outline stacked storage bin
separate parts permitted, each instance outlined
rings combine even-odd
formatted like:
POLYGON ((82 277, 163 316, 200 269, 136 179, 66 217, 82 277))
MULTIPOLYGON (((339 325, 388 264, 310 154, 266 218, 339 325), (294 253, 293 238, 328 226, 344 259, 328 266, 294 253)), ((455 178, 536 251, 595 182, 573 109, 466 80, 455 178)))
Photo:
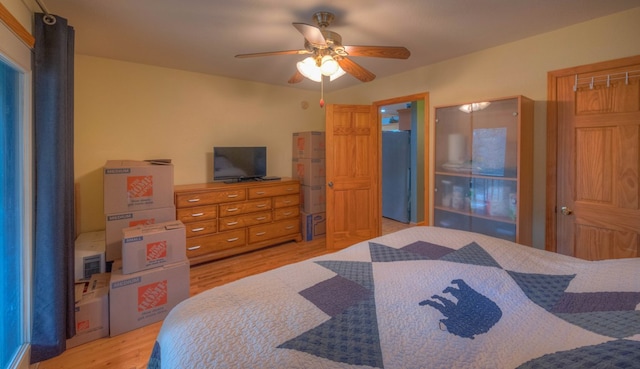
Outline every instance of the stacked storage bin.
POLYGON ((108 261, 113 262, 109 287, 109 316, 110 336, 114 336, 164 319, 171 309, 180 302, 189 297, 189 263, 186 256, 186 238, 185 227, 179 220, 175 220, 175 207, 173 201, 173 166, 169 163, 155 164, 143 161, 108 161, 104 168, 104 206, 106 218, 106 253, 108 261))
POLYGON ((325 149, 325 132, 308 131, 304 132, 293 133, 292 152, 292 172, 293 178, 300 180, 301 186, 301 228, 303 235, 303 240, 308 241, 320 236, 324 236, 326 232, 325 210, 326 206, 326 189, 325 184, 326 180, 325 149))

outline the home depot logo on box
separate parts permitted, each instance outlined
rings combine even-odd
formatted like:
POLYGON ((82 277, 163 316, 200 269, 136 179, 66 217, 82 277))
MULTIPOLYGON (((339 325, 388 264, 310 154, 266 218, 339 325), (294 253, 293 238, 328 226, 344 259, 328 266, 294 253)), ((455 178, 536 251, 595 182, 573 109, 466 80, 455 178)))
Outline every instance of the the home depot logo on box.
POLYGON ((151 219, 142 219, 134 221, 130 221, 128 225, 128 227, 142 226, 147 225, 155 224, 155 219, 153 218, 149 218, 151 219))
POLYGON ((167 256, 167 241, 158 241, 160 242, 155 242, 147 244, 146 249, 146 258, 147 262, 159 259, 166 258, 167 256))
POLYGON ((146 176, 131 176, 127 177, 127 187, 129 203, 132 203, 140 201, 152 201, 153 193, 153 176, 150 175, 146 176))
POLYGON ((168 300, 167 299, 168 294, 167 291, 167 281, 163 280, 158 282, 143 286, 138 288, 138 312, 142 312, 156 307, 166 305, 168 300))
MULTIPOLYGON (((81 333, 81 332, 90 328, 90 324, 89 320, 83 320, 78 322, 77 321, 76 329, 77 333, 81 333)), ((80 310, 77 308, 74 310, 77 312, 80 310)))

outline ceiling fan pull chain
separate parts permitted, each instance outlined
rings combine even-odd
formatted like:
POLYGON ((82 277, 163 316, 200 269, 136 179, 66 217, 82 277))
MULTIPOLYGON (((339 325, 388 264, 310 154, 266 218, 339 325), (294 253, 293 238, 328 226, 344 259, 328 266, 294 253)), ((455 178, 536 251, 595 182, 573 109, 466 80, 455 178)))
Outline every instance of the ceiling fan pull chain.
POLYGON ((324 108, 325 103, 323 97, 323 92, 324 76, 321 76, 321 82, 320 80, 321 86, 321 92, 320 107, 323 108, 324 108))

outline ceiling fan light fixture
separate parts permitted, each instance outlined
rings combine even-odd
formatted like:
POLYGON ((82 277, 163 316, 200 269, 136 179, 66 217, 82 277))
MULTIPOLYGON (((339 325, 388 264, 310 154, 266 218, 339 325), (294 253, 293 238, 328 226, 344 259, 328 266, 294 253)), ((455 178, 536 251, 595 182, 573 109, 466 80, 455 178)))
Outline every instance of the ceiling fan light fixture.
POLYGON ((338 71, 339 67, 340 68, 337 62, 333 57, 329 55, 322 56, 320 68, 322 74, 326 76, 331 76, 338 71))
POLYGON ((297 63, 296 66, 298 70, 301 74, 307 78, 316 82, 321 82, 322 74, 320 68, 316 64, 315 60, 311 57, 308 57, 303 60, 297 63))
POLYGON ((479 103, 466 104, 459 106, 459 110, 466 113, 469 113, 482 110, 486 108, 490 105, 490 102, 477 102, 479 103))
POLYGON ((330 81, 334 81, 335 79, 339 78, 347 73, 342 69, 339 65, 337 71, 330 76, 330 81))

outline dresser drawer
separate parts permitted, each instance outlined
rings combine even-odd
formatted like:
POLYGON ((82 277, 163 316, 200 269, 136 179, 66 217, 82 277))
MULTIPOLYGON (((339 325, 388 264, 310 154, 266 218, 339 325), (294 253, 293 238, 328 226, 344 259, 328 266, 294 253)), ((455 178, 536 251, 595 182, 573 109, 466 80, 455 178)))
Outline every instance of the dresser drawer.
POLYGON ((300 233, 300 218, 294 218, 290 219, 262 225, 254 226, 249 228, 249 243, 254 243, 291 234, 300 233))
POLYGON ((177 209, 176 214, 176 218, 184 223, 188 223, 196 221, 201 221, 215 219, 217 218, 217 205, 211 205, 207 206, 202 206, 177 209))
POLYGON ((177 193, 175 196, 176 207, 180 208, 204 205, 208 205, 225 202, 246 200, 246 191, 243 189, 230 189, 228 190, 223 190, 209 191, 185 193, 177 193))
POLYGON ((300 212, 300 210, 298 206, 291 206, 293 207, 279 208, 275 210, 274 211, 274 219, 275 221, 299 216, 300 212))
POLYGON ((298 193, 293 195, 283 196, 279 196, 274 198, 274 207, 277 208, 289 207, 292 206, 299 205, 300 201, 300 197, 298 193))
POLYGON ((219 230, 222 231, 246 227, 263 223, 271 222, 272 218, 271 212, 260 212, 258 213, 254 213, 236 216, 232 216, 220 218, 219 223, 219 230))
POLYGON ((211 234, 217 232, 217 222, 216 218, 211 220, 208 220, 196 222, 185 223, 186 237, 191 237, 204 235, 211 234))
POLYGON ((278 196, 282 195, 295 194, 299 193, 299 183, 290 183, 276 186, 272 186, 257 188, 249 188, 249 197, 250 199, 267 197, 278 196))
POLYGON ((241 229, 237 230, 231 231, 210 235, 187 238, 186 243, 187 251, 187 257, 193 257, 231 248, 244 246, 246 243, 246 233, 245 229, 241 229))
POLYGON ((233 216, 247 213, 267 210, 271 210, 271 198, 265 199, 257 200, 235 203, 223 204, 219 205, 219 217, 233 216))

